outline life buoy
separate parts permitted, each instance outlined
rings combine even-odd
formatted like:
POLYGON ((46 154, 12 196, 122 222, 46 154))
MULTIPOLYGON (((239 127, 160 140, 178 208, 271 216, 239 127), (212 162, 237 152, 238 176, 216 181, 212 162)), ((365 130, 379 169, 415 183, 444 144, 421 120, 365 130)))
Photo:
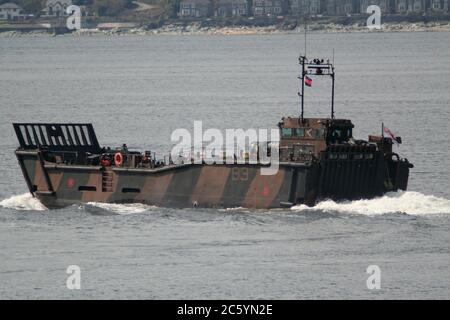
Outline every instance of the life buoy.
POLYGON ((118 152, 116 154, 115 152, 114 159, 115 165, 119 167, 123 164, 123 157, 122 153, 118 152))

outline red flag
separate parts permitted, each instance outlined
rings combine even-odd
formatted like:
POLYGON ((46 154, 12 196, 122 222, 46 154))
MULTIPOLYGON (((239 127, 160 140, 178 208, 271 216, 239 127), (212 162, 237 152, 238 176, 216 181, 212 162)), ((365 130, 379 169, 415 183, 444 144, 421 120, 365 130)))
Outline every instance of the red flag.
POLYGON ((308 85, 306 86, 311 87, 312 85, 312 79, 307 76, 305 76, 305 85, 308 85))
POLYGON ((384 135, 385 137, 385 133, 387 137, 391 139, 391 140, 397 144, 398 144, 398 141, 396 136, 386 127, 384 127, 383 137, 384 135))

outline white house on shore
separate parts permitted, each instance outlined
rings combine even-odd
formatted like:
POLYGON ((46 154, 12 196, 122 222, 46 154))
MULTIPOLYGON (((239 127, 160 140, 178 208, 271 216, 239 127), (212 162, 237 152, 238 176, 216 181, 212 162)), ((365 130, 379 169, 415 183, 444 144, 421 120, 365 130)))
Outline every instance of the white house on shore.
POLYGON ((62 17, 67 16, 66 9, 68 7, 73 4, 71 0, 47 0, 44 8, 41 15, 43 17, 62 17))
POLYGON ((24 19, 26 15, 24 13, 23 15, 23 10, 21 7, 14 3, 5 3, 1 5, 0 6, 0 20, 3 20, 16 21, 24 19))

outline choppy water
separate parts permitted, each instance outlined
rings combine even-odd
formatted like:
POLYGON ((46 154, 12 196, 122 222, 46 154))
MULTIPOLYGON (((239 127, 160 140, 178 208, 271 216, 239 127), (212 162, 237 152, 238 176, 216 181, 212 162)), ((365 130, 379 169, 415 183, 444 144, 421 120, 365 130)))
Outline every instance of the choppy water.
MULTIPOLYGON (((93 121, 101 144, 118 145, 125 142, 132 147, 167 153, 170 149, 170 132, 179 127, 192 128, 194 120, 203 120, 204 127, 230 128, 273 127, 282 115, 298 115, 297 81, 297 56, 303 46, 302 37, 294 35, 255 36, 62 37, 48 38, 44 37, 0 38, 0 277, 0 298, 370 298, 450 298, 450 206, 449 175, 450 33, 375 33, 371 34, 315 34, 309 36, 308 49, 311 55, 331 56, 334 47, 337 67, 337 116, 353 118, 356 135, 362 138, 380 131, 381 121, 405 141, 398 151, 415 164, 410 181, 410 191, 390 194, 378 199, 339 203, 326 201, 313 208, 298 206, 289 210, 253 211, 237 208, 222 210, 165 209, 140 205, 114 205, 94 203, 49 211, 26 193, 26 187, 13 154, 17 143, 10 123, 17 121, 93 121), (82 274, 82 290, 67 290, 65 269, 72 264, 80 265, 82 274), (374 264, 381 268, 381 290, 367 290, 365 268, 374 264)), ((316 80, 309 92, 307 115, 328 115, 327 99, 319 94, 326 84, 316 80)))

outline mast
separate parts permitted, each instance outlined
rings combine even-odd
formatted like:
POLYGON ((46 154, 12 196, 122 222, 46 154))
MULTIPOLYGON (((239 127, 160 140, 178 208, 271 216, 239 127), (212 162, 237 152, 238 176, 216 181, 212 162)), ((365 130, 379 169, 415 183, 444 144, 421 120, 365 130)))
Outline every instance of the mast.
MULTIPOLYGON (((322 59, 315 58, 317 59, 308 60, 304 54, 299 57, 299 62, 301 66, 301 75, 298 77, 301 81, 301 91, 298 93, 301 98, 301 119, 303 122, 304 116, 304 105, 305 85, 305 81, 306 77, 319 76, 327 76, 331 77, 332 82, 331 93, 331 119, 335 118, 334 112, 335 88, 335 72, 334 65, 329 60, 325 61, 322 59)), ((311 86, 312 79, 308 79, 309 82, 308 86, 311 86)))
POLYGON ((299 61, 302 67, 301 68, 301 76, 299 77, 301 80, 301 91, 300 95, 301 99, 301 119, 303 122, 304 114, 304 98, 305 84, 305 80, 304 78, 306 73, 305 66, 306 57, 304 56, 300 56, 299 59, 299 61))
POLYGON ((334 119, 334 105, 335 87, 335 78, 334 65, 331 65, 331 69, 332 87, 331 105, 331 119, 334 119))
MULTIPOLYGON (((331 96, 331 119, 334 119, 334 107, 335 85, 334 55, 334 48, 333 51, 333 58, 332 63, 328 59, 325 63, 323 59, 317 59, 309 60, 306 58, 307 40, 307 21, 306 10, 303 11, 305 12, 304 19, 304 54, 299 56, 299 62, 301 66, 301 75, 297 78, 301 79, 301 91, 298 93, 301 98, 301 120, 303 123, 304 117, 305 79, 308 76, 324 76, 322 75, 330 76, 332 81, 331 96)), ((308 86, 311 86, 312 80, 308 78, 308 86)))

